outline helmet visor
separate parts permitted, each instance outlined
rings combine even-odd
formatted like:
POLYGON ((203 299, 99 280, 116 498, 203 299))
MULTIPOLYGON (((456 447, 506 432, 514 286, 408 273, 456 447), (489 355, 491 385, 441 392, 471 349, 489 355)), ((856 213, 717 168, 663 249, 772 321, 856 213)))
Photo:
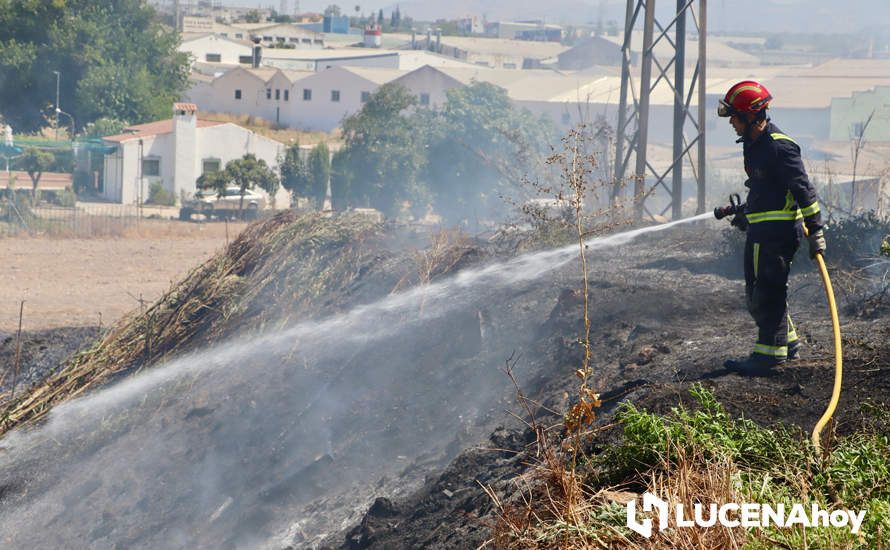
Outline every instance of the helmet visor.
POLYGON ((731 105, 726 102, 725 100, 721 99, 718 104, 717 113, 719 117, 729 117, 736 113, 735 112, 731 105))

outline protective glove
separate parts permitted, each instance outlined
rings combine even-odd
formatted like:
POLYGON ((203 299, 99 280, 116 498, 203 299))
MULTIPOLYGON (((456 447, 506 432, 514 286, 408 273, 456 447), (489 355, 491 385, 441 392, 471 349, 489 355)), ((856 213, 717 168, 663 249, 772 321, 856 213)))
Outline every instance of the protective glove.
POLYGON ((749 224, 746 216, 744 212, 740 212, 734 216, 731 221, 731 225, 739 229, 740 231, 745 232, 749 224))
POLYGON ((815 259, 816 255, 825 251, 826 247, 826 241, 825 241, 823 232, 821 229, 808 235, 810 258, 815 259))

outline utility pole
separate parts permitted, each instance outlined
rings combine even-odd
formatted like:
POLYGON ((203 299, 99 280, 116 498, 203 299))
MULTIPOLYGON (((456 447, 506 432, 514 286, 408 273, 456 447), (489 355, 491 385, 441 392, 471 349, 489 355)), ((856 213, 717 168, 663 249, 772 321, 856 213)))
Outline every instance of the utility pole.
POLYGON ((4 155, 6 162, 6 177, 8 181, 9 179, 10 170, 9 165, 11 156, 14 149, 13 132, 12 127, 7 124, 4 127, 4 155))
POLYGON ((706 14, 707 0, 676 0, 676 10, 672 19, 664 26, 656 16, 655 0, 627 0, 625 32, 622 48, 622 76, 616 134, 615 175, 612 197, 614 202, 624 193, 625 177, 633 178, 633 203, 636 217, 664 215, 669 211, 674 220, 682 218, 683 186, 683 167, 687 161, 698 186, 696 213, 705 212, 706 50, 706 14), (672 160, 669 166, 654 167, 647 157, 650 126, 650 109, 652 92, 660 86, 673 95, 672 160), (643 21, 642 48, 640 52, 639 83, 635 85, 633 75, 632 43, 636 25, 639 20, 643 21), (686 70, 694 66, 687 64, 687 22, 690 15, 698 42, 697 55, 691 79, 687 80, 686 70), (634 174, 626 176, 631 154, 635 154, 634 174), (693 98, 698 102, 696 114, 691 106, 693 98), (697 158, 693 158, 693 148, 697 145, 697 158), (659 56, 654 55, 658 46, 659 56))
POLYGON ((139 225, 141 220, 142 214, 143 190, 143 157, 144 153, 143 148, 143 140, 140 138, 138 142, 138 154, 137 177, 137 194, 136 198, 137 228, 139 225))

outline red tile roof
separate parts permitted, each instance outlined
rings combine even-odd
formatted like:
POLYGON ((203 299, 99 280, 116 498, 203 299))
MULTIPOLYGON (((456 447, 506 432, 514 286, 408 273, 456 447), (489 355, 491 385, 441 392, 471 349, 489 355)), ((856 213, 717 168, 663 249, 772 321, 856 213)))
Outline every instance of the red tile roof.
MULTIPOLYGON (((68 173, 42 172, 38 185, 38 190, 58 190, 72 187, 73 181, 72 174, 68 173)), ((27 172, 23 171, 10 171, 10 176, 15 179, 15 189, 30 189, 32 185, 31 179, 27 172)))
POLYGON ((174 104, 174 111, 178 111, 182 110, 187 111, 195 112, 199 109, 195 103, 183 103, 179 102, 174 104))
MULTIPOLYGON (((118 142, 118 143, 140 138, 166 134, 172 132, 173 128, 173 119, 167 119, 149 123, 127 127, 122 134, 104 137, 104 141, 118 142)), ((225 122, 202 120, 197 121, 197 128, 203 128, 226 124, 225 122)))

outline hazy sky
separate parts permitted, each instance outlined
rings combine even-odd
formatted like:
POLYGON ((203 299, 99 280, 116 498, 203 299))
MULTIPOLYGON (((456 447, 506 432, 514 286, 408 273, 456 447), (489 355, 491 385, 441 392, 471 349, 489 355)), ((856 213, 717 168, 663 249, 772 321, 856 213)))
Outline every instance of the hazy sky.
MULTIPOLYGON (((751 9, 749 4, 735 0, 709 0, 709 28, 716 31, 815 32, 853 32, 869 26, 890 25, 890 3, 886 0, 848 0, 841 2, 834 0, 758 0, 756 9, 751 9)), ((365 14, 383 8, 386 14, 398 3, 404 13, 426 19, 438 17, 451 18, 467 15, 488 15, 490 19, 521 18, 543 18, 556 22, 591 23, 599 18, 623 22, 627 0, 452 0, 445 2, 438 0, 355 0, 345 1, 317 0, 300 0, 300 11, 321 11, 328 5, 336 3, 347 13, 352 13, 357 4, 365 14)), ((223 4, 279 8, 281 0, 223 0, 223 4)), ((671 0, 662 0, 657 3, 659 10, 670 11, 677 4, 671 0)), ((295 0, 287 0, 288 9, 293 9, 295 0)))

